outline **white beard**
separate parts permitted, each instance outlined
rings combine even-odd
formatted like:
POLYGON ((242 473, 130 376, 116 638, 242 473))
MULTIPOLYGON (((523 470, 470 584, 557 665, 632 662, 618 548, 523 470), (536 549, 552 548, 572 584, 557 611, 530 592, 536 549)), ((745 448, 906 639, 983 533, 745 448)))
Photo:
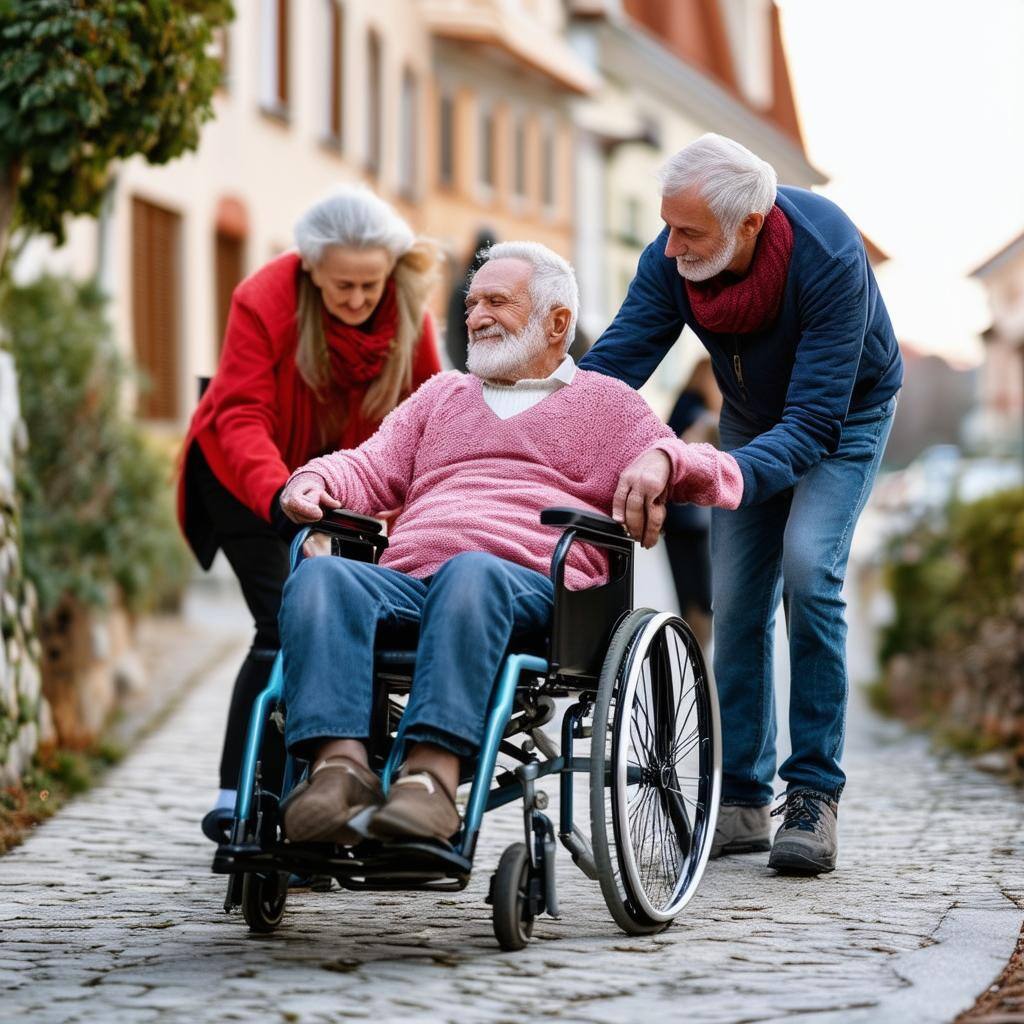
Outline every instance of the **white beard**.
POLYGON ((706 281, 722 272, 732 261, 738 247, 738 237, 734 234, 723 243, 720 249, 705 259, 687 260, 682 257, 676 257, 677 272, 684 279, 695 282, 706 281))
POLYGON ((541 318, 532 316, 526 326, 518 333, 513 333, 498 324, 476 331, 469 331, 467 367, 470 373, 484 380, 512 380, 521 378, 524 369, 547 347, 547 338, 544 332, 541 318))

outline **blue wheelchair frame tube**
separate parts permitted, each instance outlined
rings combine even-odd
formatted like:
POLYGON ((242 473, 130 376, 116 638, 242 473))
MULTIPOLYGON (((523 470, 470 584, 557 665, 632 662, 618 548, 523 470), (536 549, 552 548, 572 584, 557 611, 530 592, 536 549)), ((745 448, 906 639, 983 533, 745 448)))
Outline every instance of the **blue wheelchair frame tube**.
MULTIPOLYGON (((526 654, 511 654, 505 660, 492 697, 462 831, 461 853, 465 856, 471 856, 486 807, 498 753, 506 724, 511 716, 518 682, 523 670, 546 675, 550 665, 544 658, 526 654)), ((268 710, 281 701, 283 694, 283 654, 279 651, 275 659, 267 686, 256 698, 251 712, 247 743, 238 785, 234 819, 241 822, 249 820, 257 765, 268 710)), ((395 771, 401 762, 404 745, 404 720, 399 726, 393 746, 380 777, 385 794, 395 771)), ((290 544, 290 573, 294 572, 302 558, 301 548, 310 531, 308 527, 299 532, 290 544)))
MULTIPOLYGON (((283 694, 283 653, 279 650, 275 658, 267 686, 255 699, 251 713, 246 747, 238 784, 234 819, 247 822, 251 812, 251 803, 255 780, 256 767, 262 742, 264 726, 269 708, 281 701, 283 694)), ((299 531, 291 543, 289 573, 293 572, 301 559, 301 548, 310 532, 308 527, 299 531)))
MULTIPOLYGON (((546 675, 549 662, 537 656, 522 654, 511 654, 506 658, 495 688, 486 720, 485 733, 479 754, 462 831, 461 854, 471 859, 476 837, 485 811, 501 740, 513 709, 515 694, 522 671, 532 671, 546 675)), ((401 723, 381 778, 383 788, 386 793, 392 777, 402 759, 404 744, 404 730, 401 723)))

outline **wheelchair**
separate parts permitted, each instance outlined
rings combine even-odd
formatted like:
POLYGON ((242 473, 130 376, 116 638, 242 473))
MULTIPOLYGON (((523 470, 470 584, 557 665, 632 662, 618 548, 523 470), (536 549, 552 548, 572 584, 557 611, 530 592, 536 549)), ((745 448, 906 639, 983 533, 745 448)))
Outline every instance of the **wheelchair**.
MULTIPOLYGON (((633 607, 633 543, 620 523, 599 514, 571 508, 548 508, 541 513, 541 523, 561 530, 550 564, 555 596, 550 632, 523 650, 509 651, 493 687, 483 742, 472 774, 462 825, 449 844, 415 840, 382 843, 368 839, 353 847, 290 843, 282 834, 278 807, 309 765, 288 757, 281 792, 262 782, 259 754, 265 728, 284 728, 282 656, 279 652, 268 685, 253 705, 230 839, 218 846, 212 871, 230 876, 224 910, 240 907, 251 932, 271 933, 283 919, 290 876, 310 877, 351 890, 459 891, 467 886, 484 813, 522 799, 524 840, 506 848, 491 879, 488 896, 496 939, 505 951, 526 946, 538 915, 560 916, 555 881, 556 836, 585 875, 598 883, 613 920, 629 935, 649 935, 665 929, 694 895, 708 860, 716 822, 721 780, 721 741, 717 697, 697 641, 687 624, 674 614, 633 607), (601 550, 608 561, 605 581, 588 589, 570 590, 564 585, 568 550, 579 542, 601 550), (574 821, 576 776, 588 777, 590 837, 574 821), (560 797, 557 830, 545 811, 549 799, 536 783, 546 775, 558 778, 560 797), (558 743, 544 729, 563 700, 558 743)), ((385 792, 403 757, 402 701, 409 693, 416 661, 415 637, 396 647, 379 635, 375 655, 374 737, 369 763, 379 771, 385 792)), ((332 555, 376 563, 388 543, 379 521, 339 509, 299 532, 290 547, 293 571, 311 531, 329 534, 332 555)))

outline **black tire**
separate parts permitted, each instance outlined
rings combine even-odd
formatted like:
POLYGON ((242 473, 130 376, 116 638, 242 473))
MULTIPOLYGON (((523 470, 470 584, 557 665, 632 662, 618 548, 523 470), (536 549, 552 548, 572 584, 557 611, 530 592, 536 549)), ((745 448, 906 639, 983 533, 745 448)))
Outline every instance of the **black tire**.
POLYGON ((243 876, 241 902, 243 916, 251 932, 266 934, 274 931, 283 917, 288 891, 288 873, 273 872, 269 874, 247 873, 243 876))
POLYGON ((503 950, 514 951, 524 949, 532 936, 534 919, 530 914, 527 888, 530 880, 530 862, 527 848, 524 843, 516 843, 506 849, 503 853, 492 881, 492 916, 494 932, 499 944, 503 950))
POLYGON ((653 934, 667 927, 696 891, 710 852, 720 788, 720 731, 716 696, 695 637, 684 621, 675 615, 640 608, 628 614, 613 635, 601 673, 594 711, 590 785, 592 844, 599 882, 612 918, 629 935, 653 934))

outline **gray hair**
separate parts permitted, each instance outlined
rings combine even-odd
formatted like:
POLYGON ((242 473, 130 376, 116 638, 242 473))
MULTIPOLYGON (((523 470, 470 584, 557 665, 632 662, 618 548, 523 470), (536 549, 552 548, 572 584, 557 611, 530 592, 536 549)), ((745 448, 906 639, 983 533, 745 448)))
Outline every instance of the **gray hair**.
POLYGON ((410 250, 416 240, 412 229, 387 203, 363 186, 346 185, 337 188, 302 214, 293 228, 296 244, 305 265, 316 266, 321 262, 325 249, 332 246, 350 247, 359 249, 384 248, 393 263, 410 250))
POLYGON ((712 133, 707 133, 685 147, 667 160, 659 172, 662 196, 670 196, 697 186, 725 233, 733 233, 750 213, 757 212, 767 216, 775 202, 777 191, 777 173, 771 165, 734 140, 712 133))
POLYGON ((579 309, 579 291, 573 267, 567 260, 543 244, 529 241, 512 241, 494 244, 484 254, 486 262, 501 259, 517 259, 529 263, 533 270, 529 285, 535 316, 543 316, 557 307, 565 307, 570 310, 571 316, 565 339, 564 351, 568 351, 574 339, 579 309))

